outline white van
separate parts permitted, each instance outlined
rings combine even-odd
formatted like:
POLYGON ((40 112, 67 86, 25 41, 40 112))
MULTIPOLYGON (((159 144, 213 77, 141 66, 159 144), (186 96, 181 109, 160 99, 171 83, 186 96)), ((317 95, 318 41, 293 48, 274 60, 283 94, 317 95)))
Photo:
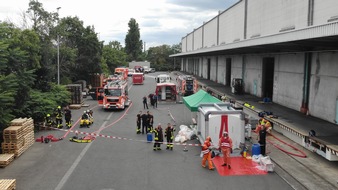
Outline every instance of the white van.
POLYGON ((155 81, 158 83, 167 83, 171 82, 171 77, 169 75, 165 74, 162 74, 158 75, 155 79, 155 81))

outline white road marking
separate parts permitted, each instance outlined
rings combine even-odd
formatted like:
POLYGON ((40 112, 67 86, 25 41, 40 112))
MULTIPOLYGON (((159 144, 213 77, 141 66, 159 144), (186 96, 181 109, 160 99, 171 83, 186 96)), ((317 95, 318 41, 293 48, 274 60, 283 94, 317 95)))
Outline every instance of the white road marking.
MULTIPOLYGON (((92 143, 88 143, 84 149, 82 151, 75 161, 63 177, 55 189, 56 190, 61 190, 66 182, 67 182, 69 178, 74 171, 77 166, 82 159, 83 157, 91 146, 93 142, 92 143)), ((113 112, 108 115, 108 117, 104 120, 106 120, 100 127, 100 129, 104 127, 110 118, 112 116, 113 112)), ((98 135, 100 132, 99 130, 98 135)))

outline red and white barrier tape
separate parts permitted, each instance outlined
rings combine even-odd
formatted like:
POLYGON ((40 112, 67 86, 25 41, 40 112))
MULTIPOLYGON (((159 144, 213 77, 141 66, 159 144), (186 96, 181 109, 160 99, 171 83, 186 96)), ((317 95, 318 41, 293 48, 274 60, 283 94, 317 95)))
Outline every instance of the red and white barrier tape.
MULTIPOLYGON (((133 139, 124 137, 120 137, 107 135, 92 133, 74 130, 69 130, 54 128, 50 128, 54 130, 65 131, 77 134, 89 135, 97 137, 107 138, 121 140, 135 141, 140 142, 144 142, 151 143, 149 142, 155 143, 155 141, 151 141, 143 140, 133 139)), ((201 144, 185 143, 178 143, 172 142, 174 143, 169 143, 174 145, 189 146, 201 146, 201 144)), ((166 142, 160 142, 160 144, 169 144, 166 142)))

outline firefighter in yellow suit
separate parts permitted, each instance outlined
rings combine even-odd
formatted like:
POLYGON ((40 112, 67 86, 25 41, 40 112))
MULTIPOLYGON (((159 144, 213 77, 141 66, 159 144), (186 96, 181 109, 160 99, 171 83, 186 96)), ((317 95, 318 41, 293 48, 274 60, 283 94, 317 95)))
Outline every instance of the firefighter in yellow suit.
POLYGON ((206 168, 206 161, 208 161, 208 164, 209 170, 214 170, 214 167, 212 163, 211 156, 211 138, 212 137, 208 136, 205 141, 202 147, 202 152, 203 156, 202 163, 202 167, 206 168))

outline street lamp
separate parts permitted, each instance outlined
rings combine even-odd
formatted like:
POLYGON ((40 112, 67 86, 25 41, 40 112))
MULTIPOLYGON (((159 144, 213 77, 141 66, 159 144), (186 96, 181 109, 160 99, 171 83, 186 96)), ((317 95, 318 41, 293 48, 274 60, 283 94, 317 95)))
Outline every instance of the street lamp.
MULTIPOLYGON (((60 85, 60 69, 59 56, 60 52, 59 51, 59 31, 57 31, 57 71, 58 85, 60 85)), ((57 9, 58 17, 58 25, 59 23, 59 9, 62 7, 58 7, 57 9)))

